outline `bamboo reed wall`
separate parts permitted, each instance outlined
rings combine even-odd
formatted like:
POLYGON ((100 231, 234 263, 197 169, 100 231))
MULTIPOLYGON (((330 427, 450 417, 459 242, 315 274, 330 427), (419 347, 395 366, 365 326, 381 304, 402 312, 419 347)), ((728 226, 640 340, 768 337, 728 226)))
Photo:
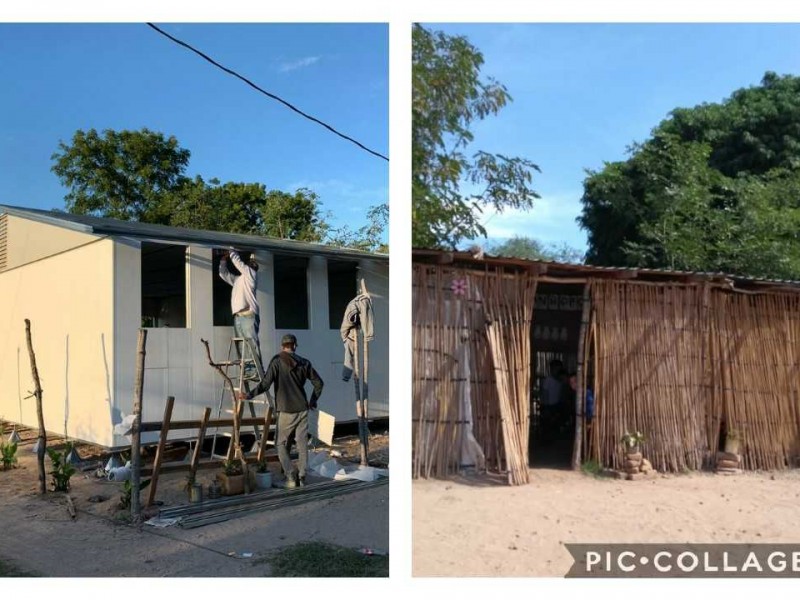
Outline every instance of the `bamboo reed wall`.
POLYGON ((622 457, 621 436, 627 431, 641 431, 648 437, 643 450, 658 471, 678 471, 712 465, 724 425, 743 434, 742 452, 744 469, 778 469, 796 465, 800 454, 800 347, 800 297, 788 294, 749 295, 695 285, 672 285, 601 280, 590 283, 593 308, 590 342, 594 358, 596 410, 588 454, 605 465, 619 469, 622 457))
POLYGON ((413 416, 413 477, 447 477, 458 470, 465 445, 475 438, 486 468, 507 472, 511 485, 528 482, 527 458, 528 452, 530 370, 530 331, 536 280, 530 276, 508 276, 499 271, 476 272, 426 265, 415 265, 413 276, 414 353, 413 416), (470 401, 470 424, 464 417, 461 399, 466 390, 470 401))
POLYGON ((658 471, 674 471, 701 468, 708 453, 705 425, 703 371, 703 341, 706 335, 702 314, 702 290, 696 287, 646 285, 602 280, 592 282, 595 377, 595 420, 590 445, 596 458, 605 465, 620 469, 622 459, 620 440, 625 431, 640 431, 646 435, 645 454, 658 471))
POLYGON ((737 429, 743 437, 741 450, 744 469, 779 469, 796 466, 800 457, 800 347, 800 299, 795 295, 746 295, 716 294, 711 297, 711 412, 713 416, 708 429, 713 440, 719 435, 719 424, 724 418, 728 428, 737 429))

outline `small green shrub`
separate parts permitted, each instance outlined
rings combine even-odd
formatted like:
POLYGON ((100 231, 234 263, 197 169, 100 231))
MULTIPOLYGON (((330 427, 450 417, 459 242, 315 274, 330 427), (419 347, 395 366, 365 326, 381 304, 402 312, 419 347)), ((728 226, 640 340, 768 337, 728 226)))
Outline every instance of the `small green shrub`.
MULTIPOLYGON (((119 507, 122 509, 129 509, 131 505, 132 500, 133 484, 130 480, 126 480, 123 484, 122 491, 120 498, 119 507)), ((148 479, 140 482, 139 487, 140 492, 150 484, 151 480, 148 479)))
POLYGON ((627 432, 622 436, 621 441, 626 447, 626 448, 631 449, 639 447, 646 439, 643 433, 637 431, 634 433, 627 432))
POLYGON ((2 463, 3 471, 15 467, 18 461, 16 455, 18 446, 17 443, 9 442, 0 442, 0 460, 2 463))
POLYGON ((59 452, 51 448, 46 448, 52 464, 52 469, 50 473, 55 491, 67 492, 70 488, 70 478, 74 475, 76 471, 74 467, 65 460, 72 449, 72 443, 67 443, 63 452, 59 452))
POLYGON ((586 461, 581 465, 581 469, 584 474, 593 476, 597 476, 601 473, 603 469, 601 465, 596 459, 591 459, 586 461))

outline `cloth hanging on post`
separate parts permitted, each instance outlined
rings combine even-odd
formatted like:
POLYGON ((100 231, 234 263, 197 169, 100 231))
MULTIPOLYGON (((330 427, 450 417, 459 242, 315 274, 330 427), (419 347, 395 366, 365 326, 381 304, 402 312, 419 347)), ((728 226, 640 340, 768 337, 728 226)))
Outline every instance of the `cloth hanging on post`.
POLYGON ((342 374, 343 381, 350 381, 355 367, 354 360, 358 329, 360 328, 366 342, 374 340, 374 326, 372 301, 369 294, 360 294, 349 302, 345 310, 340 330, 341 337, 344 345, 344 362, 342 374))

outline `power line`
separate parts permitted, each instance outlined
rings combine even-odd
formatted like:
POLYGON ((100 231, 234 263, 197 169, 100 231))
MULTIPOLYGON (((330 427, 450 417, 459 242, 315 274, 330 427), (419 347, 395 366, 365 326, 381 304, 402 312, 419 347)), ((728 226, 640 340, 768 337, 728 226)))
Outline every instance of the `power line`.
POLYGON ((388 157, 378 152, 371 149, 349 136, 340 132, 328 124, 306 113, 282 98, 265 90, 253 82, 234 71, 220 64, 210 57, 189 44, 178 39, 161 29, 152 23, 148 22, 147 25, 162 35, 179 45, 193 52, 220 69, 244 82, 251 87, 272 99, 279 102, 288 108, 309 120, 322 126, 338 136, 353 143, 370 154, 383 159, 389 161, 388 157))

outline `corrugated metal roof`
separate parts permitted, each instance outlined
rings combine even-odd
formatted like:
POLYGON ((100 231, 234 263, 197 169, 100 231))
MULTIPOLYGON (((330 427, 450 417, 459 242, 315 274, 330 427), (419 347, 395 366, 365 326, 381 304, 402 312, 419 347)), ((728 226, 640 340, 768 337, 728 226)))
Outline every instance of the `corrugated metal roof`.
POLYGON ((382 261, 388 261, 389 255, 329 246, 322 244, 281 239, 262 236, 189 229, 131 221, 127 221, 30 208, 4 205, 0 205, 0 212, 87 233, 171 242, 185 244, 193 244, 220 247, 234 247, 246 250, 264 249, 286 254, 308 255, 313 254, 333 257, 354 259, 365 258, 382 261))
POLYGON ((459 263, 474 266, 484 265, 514 267, 526 270, 537 270, 541 273, 560 278, 579 277, 614 277, 622 279, 640 279, 653 281, 688 280, 726 282, 738 287, 787 288, 794 292, 800 291, 800 281, 794 280, 763 279, 740 275, 717 272, 687 271, 646 268, 601 266, 504 257, 484 255, 477 256, 469 252, 422 249, 413 249, 412 254, 415 260, 422 262, 436 262, 440 264, 459 263))

